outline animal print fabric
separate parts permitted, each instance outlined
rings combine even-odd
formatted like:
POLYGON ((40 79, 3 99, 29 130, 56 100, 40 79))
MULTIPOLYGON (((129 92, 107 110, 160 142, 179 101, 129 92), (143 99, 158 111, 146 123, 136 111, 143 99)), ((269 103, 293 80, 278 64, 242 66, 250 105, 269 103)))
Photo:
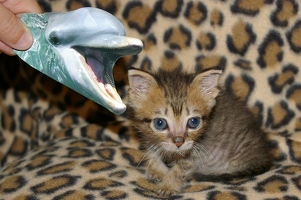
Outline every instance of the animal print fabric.
MULTIPOLYGON (((238 180, 213 182, 192 180, 187 183, 183 192, 169 199, 237 199, 296 200, 301 199, 301 66, 301 3, 296 0, 218 0, 206 1, 162 0, 134 1, 112 0, 60 0, 56 1, 38 0, 45 12, 53 11, 60 12, 88 6, 97 7, 108 11, 121 20, 127 31, 127 35, 141 39, 144 44, 144 50, 137 56, 131 56, 120 59, 114 69, 115 81, 119 92, 126 103, 127 68, 133 67, 151 71, 161 69, 173 69, 178 66, 190 72, 216 68, 224 70, 223 82, 228 91, 233 93, 243 101, 254 113, 270 138, 275 158, 274 166, 270 171, 258 176, 238 180)), ((127 122, 123 116, 115 116, 96 104, 36 71, 15 57, 10 57, 0 54, 0 163, 0 199, 163 199, 154 192, 158 186, 146 178, 142 153, 138 149, 139 144, 131 135, 127 127, 127 122)))

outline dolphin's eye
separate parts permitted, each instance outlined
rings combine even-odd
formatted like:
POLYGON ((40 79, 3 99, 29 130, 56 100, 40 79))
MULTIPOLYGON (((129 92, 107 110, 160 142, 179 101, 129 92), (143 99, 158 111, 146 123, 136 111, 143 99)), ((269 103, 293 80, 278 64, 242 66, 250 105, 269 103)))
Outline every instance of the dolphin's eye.
POLYGON ((49 37, 50 44, 51 42, 53 45, 57 45, 56 46, 61 44, 60 41, 60 40, 57 34, 55 33, 51 33, 49 37))

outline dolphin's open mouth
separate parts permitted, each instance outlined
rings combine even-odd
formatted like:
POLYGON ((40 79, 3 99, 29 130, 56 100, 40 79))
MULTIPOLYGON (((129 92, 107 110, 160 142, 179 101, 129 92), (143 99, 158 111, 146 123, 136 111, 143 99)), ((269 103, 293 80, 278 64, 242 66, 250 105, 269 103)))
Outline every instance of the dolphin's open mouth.
POLYGON ((77 52, 81 54, 81 60, 82 60, 84 65, 89 71, 94 80, 95 80, 99 83, 103 83, 104 85, 104 71, 103 56, 98 49, 93 48, 81 47, 73 47, 77 52))
POLYGON ((95 90, 95 93, 100 93, 109 110, 110 108, 112 112, 119 114, 123 112, 126 108, 119 95, 116 90, 115 85, 113 78, 113 68, 115 63, 118 58, 127 55, 134 55, 139 53, 142 49, 143 44, 140 40, 133 38, 121 36, 107 35, 106 40, 102 41, 103 43, 100 45, 101 42, 97 43, 92 43, 81 45, 71 47, 77 54, 80 59, 82 67, 87 70, 87 74, 90 78, 95 84, 92 84, 91 91, 95 90), (93 89, 93 85, 97 86, 93 89))
POLYGON ((82 47, 74 46, 76 47, 71 47, 78 53, 83 65, 87 70, 89 72, 89 76, 93 79, 98 86, 99 90, 102 94, 105 99, 106 97, 109 103, 110 103, 112 107, 120 107, 118 106, 119 104, 122 110, 126 109, 120 97, 115 88, 113 79, 112 81, 111 79, 111 75, 108 73, 113 73, 110 71, 106 71, 106 69, 110 70, 114 67, 112 66, 104 66, 108 63, 105 63, 104 53, 102 52, 106 52, 103 49, 87 47, 82 47))

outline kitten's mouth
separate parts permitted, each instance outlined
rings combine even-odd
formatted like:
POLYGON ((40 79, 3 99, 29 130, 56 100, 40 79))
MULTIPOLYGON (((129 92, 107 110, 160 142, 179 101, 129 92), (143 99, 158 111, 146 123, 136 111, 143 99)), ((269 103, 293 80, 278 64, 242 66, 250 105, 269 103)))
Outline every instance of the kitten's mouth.
POLYGON ((174 137, 176 138, 172 138, 173 143, 168 142, 164 142, 163 141, 162 146, 165 150, 165 151, 179 155, 183 156, 181 157, 186 157, 190 152, 193 146, 193 141, 184 141, 184 138, 180 138, 174 137))

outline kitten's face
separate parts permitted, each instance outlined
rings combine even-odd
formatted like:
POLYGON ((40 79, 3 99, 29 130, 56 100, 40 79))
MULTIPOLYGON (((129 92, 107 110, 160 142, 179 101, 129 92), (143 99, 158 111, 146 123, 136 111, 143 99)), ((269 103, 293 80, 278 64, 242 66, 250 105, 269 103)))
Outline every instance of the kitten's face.
POLYGON ((158 143, 167 151, 175 152, 178 151, 186 151, 192 148, 193 142, 196 138, 198 131, 204 127, 203 120, 203 114, 193 109, 189 108, 185 105, 184 105, 181 113, 175 114, 173 110, 172 106, 167 103, 154 110, 153 114, 149 123, 149 132, 157 138, 159 138, 158 143))
POLYGON ((178 71, 170 72, 163 71, 155 75, 151 75, 145 72, 137 70, 129 70, 129 77, 130 88, 129 93, 129 105, 133 112, 131 113, 132 125, 138 133, 145 148, 154 151, 177 152, 181 154, 192 149, 195 141, 203 132, 206 126, 206 118, 210 113, 212 108, 215 104, 215 98, 218 93, 217 82, 220 72, 216 70, 212 70, 198 75, 188 75, 178 71))

